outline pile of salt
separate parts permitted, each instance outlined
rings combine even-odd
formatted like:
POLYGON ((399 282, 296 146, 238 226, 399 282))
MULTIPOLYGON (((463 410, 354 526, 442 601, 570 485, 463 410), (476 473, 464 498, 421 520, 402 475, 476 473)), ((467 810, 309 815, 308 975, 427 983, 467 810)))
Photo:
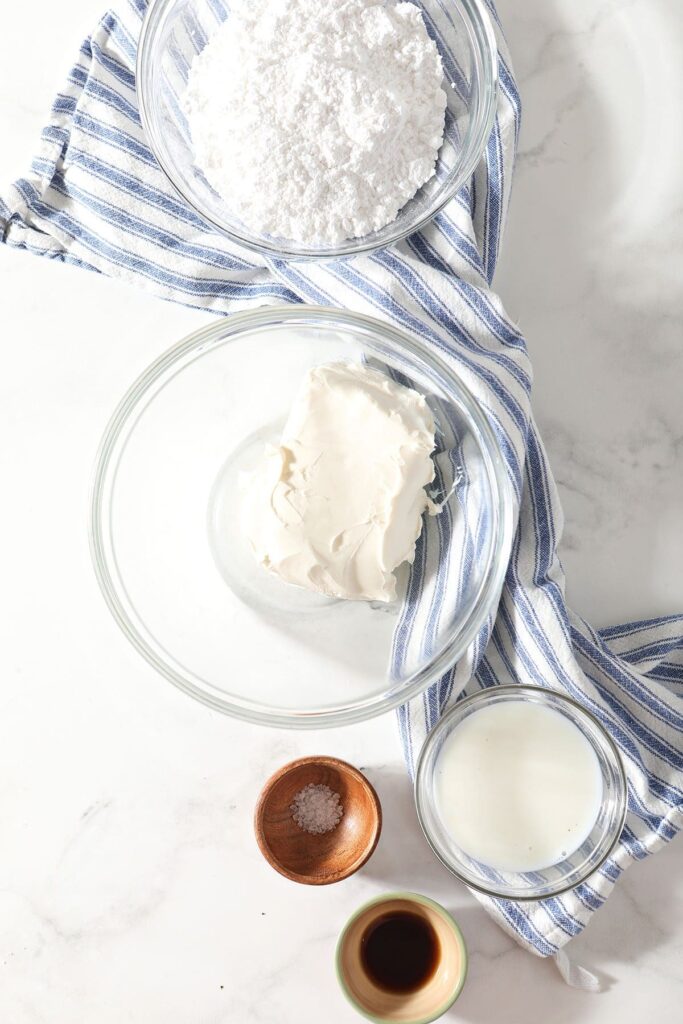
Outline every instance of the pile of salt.
POLYGON ((336 828, 343 814, 343 807, 341 803, 339 794, 335 792, 327 785, 310 783, 299 791, 294 797, 290 808, 294 820, 301 829, 312 834, 323 834, 336 828))

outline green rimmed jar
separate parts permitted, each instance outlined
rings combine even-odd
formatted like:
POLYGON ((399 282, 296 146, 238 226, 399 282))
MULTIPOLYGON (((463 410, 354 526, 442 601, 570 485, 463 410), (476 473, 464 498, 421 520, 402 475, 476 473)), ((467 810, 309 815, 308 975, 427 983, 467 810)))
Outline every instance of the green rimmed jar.
POLYGON ((400 891, 382 895, 364 904, 350 917, 340 935, 336 951, 336 968, 338 980, 343 993, 356 1011, 375 1024, 429 1024, 442 1016, 454 1004, 461 992, 466 978, 468 958, 465 943, 459 927, 449 913, 435 901, 418 894, 400 891), (415 991, 404 993, 391 992, 376 985, 364 968, 361 955, 361 940, 369 926, 384 914, 405 910, 423 917, 435 931, 439 945, 439 957, 437 967, 427 981, 415 991))

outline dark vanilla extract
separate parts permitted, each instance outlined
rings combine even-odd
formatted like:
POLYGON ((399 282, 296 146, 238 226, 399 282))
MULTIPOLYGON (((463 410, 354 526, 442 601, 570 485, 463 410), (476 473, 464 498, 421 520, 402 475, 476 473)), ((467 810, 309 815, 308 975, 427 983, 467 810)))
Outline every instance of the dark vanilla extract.
POLYGON ((440 956, 440 944, 437 934, 427 919, 420 914, 405 910, 388 911, 374 920, 366 929, 361 938, 360 951, 363 968, 370 979, 379 987, 392 993, 403 994, 415 992, 431 980, 437 968, 440 956))

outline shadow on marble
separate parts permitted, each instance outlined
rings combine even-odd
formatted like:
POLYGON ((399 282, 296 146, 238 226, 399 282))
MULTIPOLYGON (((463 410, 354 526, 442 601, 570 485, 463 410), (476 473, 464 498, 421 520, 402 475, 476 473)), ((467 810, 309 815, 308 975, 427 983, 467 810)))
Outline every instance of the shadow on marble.
POLYGON ((535 371, 534 407, 562 498, 566 521, 561 553, 567 569, 569 603, 598 626, 645 616, 679 611, 683 604, 680 578, 671 571, 683 549, 674 525, 683 506, 683 411, 678 395, 683 368, 679 323, 683 310, 683 277, 672 268, 680 263, 680 181, 683 170, 683 146, 670 125, 683 94, 683 8, 677 15, 661 0, 646 5, 554 0, 499 0, 498 7, 513 57, 523 102, 522 131, 508 226, 495 286, 527 337, 535 371))
MULTIPOLYGON (((550 1021, 554 1024, 571 1024, 579 1020, 603 1020, 605 1001, 610 990, 618 992, 626 976, 622 965, 627 964, 643 979, 642 984, 670 981, 683 985, 683 952, 679 925, 683 910, 683 843, 679 838, 656 856, 636 865, 625 874, 604 906, 593 918, 583 933, 566 947, 572 959, 596 973, 604 985, 600 995, 566 987, 552 961, 525 954, 512 942, 498 952, 481 948, 479 944, 481 921, 474 908, 462 907, 455 911, 470 949, 470 966, 467 983, 457 1004, 443 1020, 483 1024, 503 1019, 506 1024, 526 1024, 530 1021, 550 1021), (502 999, 505 1007, 505 1017, 499 1017, 502 999)), ((640 1020, 642 1015, 624 1016, 625 1004, 617 1019, 640 1020)), ((658 1008, 655 1002, 651 1007, 656 1016, 658 1008)))
POLYGON ((446 878, 453 882, 452 877, 434 856, 425 839, 420 827, 415 808, 412 784, 407 771, 383 768, 363 767, 363 771, 376 788, 382 805, 383 821, 381 838, 375 853, 364 869, 364 874, 389 889, 407 889, 421 892, 427 889, 433 892, 434 884, 446 878))
POLYGON ((657 853, 640 863, 634 864, 621 878, 609 898, 584 931, 572 944, 571 949, 576 958, 600 969, 605 963, 641 964, 658 962, 662 947, 668 947, 671 961, 666 967, 683 982, 683 949, 675 944, 680 932, 680 922, 683 918, 683 839, 679 836, 657 853))
MULTIPOLYGON (((514 979, 505 992, 507 1012, 506 1024, 544 1019, 554 998, 559 1002, 554 1024, 575 1019, 572 1014, 582 999, 598 1000, 602 997, 566 987, 554 963, 527 953, 492 920, 467 889, 438 862, 426 843, 417 819, 412 788, 407 772, 366 765, 362 769, 378 791, 383 809, 383 832, 377 851, 362 873, 385 890, 405 889, 424 893, 438 900, 452 913, 462 929, 470 955, 470 972, 465 992, 447 1019, 486 1024, 496 1004, 489 991, 498 991, 498 999, 508 980, 514 979)), ((683 979, 683 951, 677 943, 677 925, 683 917, 683 840, 679 839, 643 863, 633 865, 622 877, 603 907, 596 913, 585 930, 567 946, 572 959, 597 974, 605 993, 617 983, 623 963, 655 970, 662 956, 666 956, 666 971, 683 979)))

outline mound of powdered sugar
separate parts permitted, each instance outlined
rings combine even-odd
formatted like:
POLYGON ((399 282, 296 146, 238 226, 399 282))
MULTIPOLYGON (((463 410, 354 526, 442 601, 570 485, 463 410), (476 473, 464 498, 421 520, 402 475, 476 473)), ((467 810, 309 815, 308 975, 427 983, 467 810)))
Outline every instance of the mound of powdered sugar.
POLYGON ((443 138, 446 96, 442 88, 443 70, 438 50, 428 35, 419 9, 413 3, 392 4, 376 0, 235 0, 228 17, 192 64, 184 100, 197 166, 246 227, 303 243, 336 243, 377 230, 395 219, 400 209, 432 175, 443 138))

